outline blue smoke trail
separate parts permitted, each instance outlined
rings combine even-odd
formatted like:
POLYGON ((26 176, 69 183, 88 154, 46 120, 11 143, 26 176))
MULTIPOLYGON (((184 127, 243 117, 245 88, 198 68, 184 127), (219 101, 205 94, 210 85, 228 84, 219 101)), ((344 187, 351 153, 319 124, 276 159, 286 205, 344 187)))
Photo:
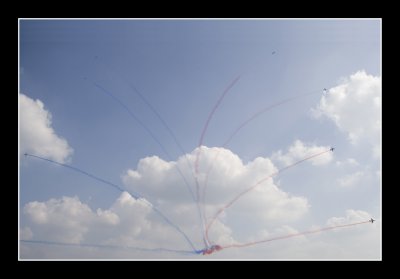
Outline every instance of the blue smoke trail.
MULTIPOLYGON (((93 84, 102 91, 113 99, 128 112, 129 115, 139 123, 142 128, 146 130, 151 137, 159 146, 165 154, 167 156, 168 160, 173 161, 172 157, 167 151, 163 145, 151 131, 130 109, 122 102, 115 96, 103 87, 96 83, 93 84)), ((177 165, 175 165, 176 169, 182 178, 194 201, 195 197, 193 192, 190 186, 185 177, 180 169, 177 165)))
MULTIPOLYGON (((54 161, 50 159, 44 158, 39 156, 26 153, 23 155, 33 157, 39 159, 68 168, 75 171, 85 175, 96 180, 108 185, 120 191, 120 192, 124 192, 126 190, 124 190, 119 186, 113 183, 98 177, 87 172, 77 168, 70 165, 69 165, 54 161)), ((140 198, 139 197, 139 195, 134 194, 130 194, 136 199, 140 198)))
MULTIPOLYGON (((185 151, 172 130, 158 112, 145 98, 139 91, 135 86, 128 82, 128 83, 133 90, 140 98, 150 109, 156 116, 168 132, 173 139, 175 143, 184 156, 187 164, 191 172, 193 177, 196 183, 196 181, 193 170, 185 151)), ((189 185, 188 186, 191 192, 193 200, 196 204, 199 219, 200 219, 203 230, 203 236, 205 233, 205 226, 201 212, 200 206, 198 202, 197 202, 191 189, 189 185)), ((207 246, 207 244, 205 241, 205 245, 207 246)))
POLYGON ((105 245, 101 244, 96 244, 84 243, 78 244, 72 243, 54 242, 50 241, 34 240, 20 240, 20 242, 32 244, 58 245, 61 246, 82 247, 106 248, 117 249, 129 249, 141 251, 158 252, 168 252, 182 254, 199 254, 199 251, 195 250, 196 251, 179 250, 163 248, 147 248, 128 246, 105 245))
MULTIPOLYGON (((175 134, 164 119, 158 112, 136 87, 124 77, 121 73, 101 59, 101 64, 108 70, 112 72, 115 72, 124 82, 128 84, 135 93, 147 106, 155 115, 168 132, 177 146, 181 153, 184 155, 189 168, 192 172, 194 178, 193 170, 189 160, 186 155, 186 152, 180 143, 175 134)), ((100 62, 99 56, 95 56, 95 59, 100 62)))
POLYGON ((129 84, 130 86, 133 90, 140 98, 149 108, 156 116, 162 124, 166 129, 170 135, 180 151, 183 154, 190 169, 193 173, 192 167, 186 155, 186 152, 178 140, 175 134, 163 118, 158 112, 147 100, 139 91, 135 86, 130 83, 129 84))
MULTIPOLYGON (((32 157, 52 163, 58 165, 65 167, 85 175, 91 178, 110 186, 116 189, 121 192, 125 191, 132 195, 135 199, 139 199, 142 198, 139 194, 132 193, 113 183, 98 177, 94 175, 75 167, 65 164, 61 163, 35 155, 34 155, 26 153, 23 155, 32 157)), ((151 207, 157 214, 164 219, 164 221, 174 228, 177 231, 184 237, 193 250, 193 251, 197 251, 192 242, 186 234, 175 224, 170 220, 155 206, 149 202, 148 203, 151 207)))
MULTIPOLYGON (((186 152, 180 143, 175 134, 164 119, 158 112, 145 97, 141 94, 139 90, 120 73, 116 69, 112 70, 117 73, 122 80, 129 85, 132 90, 147 106, 155 115, 159 120, 164 127, 168 132, 177 146, 180 151, 184 156, 186 162, 193 177, 195 184, 196 180, 195 175, 191 164, 186 154, 186 152)), ((186 181, 185 182, 191 194, 193 200, 196 204, 198 216, 201 223, 203 230, 203 236, 205 232, 205 226, 202 215, 200 207, 195 198, 194 193, 186 181)), ((113 68, 107 64, 102 61, 103 66, 107 69, 113 68)), ((100 61, 98 56, 95 56, 96 61, 100 61)), ((137 120, 137 117, 134 118, 137 120)), ((166 148, 162 148, 163 150, 166 148)), ((180 173, 182 172, 178 170, 180 173)), ((101 89, 104 90, 104 88, 101 89)), ((117 102, 120 103, 122 102, 117 102)))
MULTIPOLYGON (((152 138, 160 147, 170 161, 173 160, 169 153, 168 153, 163 145, 151 131, 129 108, 113 94, 100 85, 96 83, 93 84, 106 94, 112 98, 121 106, 127 111, 129 115, 141 125, 149 134, 152 138)), ((175 163, 175 168, 182 178, 185 184, 191 195, 193 200, 196 204, 197 209, 199 218, 202 224, 203 230, 205 226, 201 213, 200 207, 196 201, 194 193, 185 177, 179 167, 175 163)), ((177 140, 172 131, 166 123, 154 108, 147 101, 134 86, 130 84, 132 88, 141 98, 157 116, 167 129, 175 140, 177 144, 182 148, 182 152, 185 152, 177 140)), ((187 161, 191 169, 192 169, 185 153, 184 154, 187 161)))

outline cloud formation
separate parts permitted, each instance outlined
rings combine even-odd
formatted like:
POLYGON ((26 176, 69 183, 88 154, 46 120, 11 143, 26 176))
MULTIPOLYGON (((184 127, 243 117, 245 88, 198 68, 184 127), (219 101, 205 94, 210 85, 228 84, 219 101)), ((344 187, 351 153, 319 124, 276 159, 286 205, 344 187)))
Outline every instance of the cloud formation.
MULTIPOLYGON (((136 169, 127 170, 122 179, 128 191, 140 192, 150 200, 133 198, 128 192, 123 192, 110 208, 93 210, 76 197, 64 197, 43 202, 34 201, 25 205, 23 211, 32 234, 39 239, 69 243, 94 243, 153 248, 157 247, 187 249, 188 245, 179 233, 152 210, 151 203, 155 206, 188 235, 198 249, 203 248, 202 229, 196 205, 192 199, 177 169, 177 167, 190 182, 189 186, 195 189, 193 173, 187 164, 185 156, 180 157, 177 161, 167 162, 156 156, 140 159, 136 169)), ((199 206, 206 209, 207 223, 211 220, 217 211, 237 195, 273 173, 277 170, 270 159, 259 157, 245 164, 237 155, 227 149, 201 147, 201 154, 199 178, 200 191, 207 184, 205 203, 199 206), (210 175, 206 179, 208 170, 210 175)), ((282 190, 275 184, 273 179, 268 179, 220 215, 210 230, 210 238, 213 242, 223 245, 235 242, 235 234, 231 227, 241 223, 249 223, 255 221, 262 226, 270 226, 277 222, 297 220, 307 213, 309 206, 307 199, 300 196, 295 196, 282 190)), ((196 149, 186 157, 193 165, 198 149, 196 149)))
MULTIPOLYGON (((97 247, 73 246, 61 251, 50 245, 39 245, 23 243, 21 249, 22 257, 79 258, 172 258, 200 257, 195 255, 167 253, 160 251, 148 252, 128 247, 136 247, 155 249, 162 248, 190 251, 190 246, 181 235, 152 209, 154 205, 160 210, 190 238, 198 250, 204 248, 202 237, 202 228, 195 203, 192 199, 178 170, 186 177, 190 187, 195 187, 193 170, 187 165, 187 158, 192 166, 200 149, 196 149, 177 160, 168 162, 156 156, 143 158, 138 163, 136 168, 127 170, 122 178, 127 190, 120 195, 109 208, 92 209, 76 197, 63 197, 42 202, 34 201, 26 204, 23 210, 25 222, 20 233, 21 239, 68 243, 75 245, 89 243, 118 247, 113 250, 97 247), (135 199, 127 191, 141 192, 147 199, 135 199)), ((275 183, 274 179, 267 179, 226 210, 216 220, 209 233, 211 243, 222 245, 252 241, 301 232, 288 224, 300 221, 308 213, 310 205, 307 199, 284 191, 275 183)), ((206 197, 200 208, 205 208, 208 224, 217 211, 244 190, 245 190, 278 170, 269 158, 258 157, 245 164, 238 155, 227 149, 221 148, 210 148, 203 146, 201 150, 198 178, 201 193, 207 182, 206 197)), ((329 246, 338 241, 329 237, 315 240, 316 236, 307 236, 268 243, 268 249, 263 245, 242 249, 227 249, 212 255, 213 258, 288 258, 339 257, 340 251, 329 246), (327 247, 331 252, 325 255, 327 247)), ((297 140, 283 157, 287 160, 293 160, 301 155, 308 154, 309 150, 318 151, 326 147, 309 146, 297 140)), ((350 210, 345 217, 335 217, 328 220, 328 225, 344 223, 369 217, 368 213, 350 210)), ((350 253, 349 257, 355 256, 350 253)))
POLYGON ((333 121, 338 128, 347 134, 349 141, 353 144, 358 144, 361 142, 366 142, 372 146, 372 154, 376 157, 380 157, 381 144, 380 143, 380 137, 382 125, 381 120, 381 109, 382 104, 381 77, 369 75, 364 71, 359 71, 346 78, 344 78, 338 86, 332 88, 322 97, 318 106, 313 111, 314 117, 325 117, 333 121))
POLYGON ((66 162, 73 153, 73 149, 69 146, 67 141, 56 134, 51 125, 52 124, 51 119, 52 117, 49 111, 44 108, 44 104, 39 100, 34 100, 23 94, 19 94, 20 114, 20 151, 23 155, 25 152, 55 160, 59 162, 66 162))
MULTIPOLYGON (((201 194, 205 191, 205 206, 207 210, 207 216, 212 217, 216 211, 244 190, 256 184, 261 180, 267 178, 278 170, 269 158, 258 157, 246 164, 238 156, 228 149, 214 147, 210 148, 203 146, 201 149, 198 179, 201 194)), ((128 189, 144 193, 150 197, 157 197, 157 202, 168 211, 176 210, 177 206, 183 208, 193 203, 187 188, 179 174, 178 169, 183 173, 195 193, 195 183, 193 170, 189 168, 186 159, 193 165, 199 149, 195 149, 192 153, 182 156, 175 162, 167 162, 155 156, 142 159, 135 170, 128 170, 122 179, 128 189)), ((298 218, 307 212, 309 202, 303 197, 297 197, 283 191, 276 185, 271 178, 262 183, 227 210, 225 218, 238 215, 244 218, 260 218, 266 222, 282 218, 289 220, 298 218)))

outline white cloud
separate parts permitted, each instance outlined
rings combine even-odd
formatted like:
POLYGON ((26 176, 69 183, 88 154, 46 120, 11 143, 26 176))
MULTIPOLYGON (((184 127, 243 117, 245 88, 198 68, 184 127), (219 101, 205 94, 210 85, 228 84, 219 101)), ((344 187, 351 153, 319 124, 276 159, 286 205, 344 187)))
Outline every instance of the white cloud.
POLYGON ((381 128, 381 98, 382 94, 381 89, 381 77, 369 75, 364 71, 359 71, 349 77, 344 79, 339 85, 330 89, 327 94, 322 97, 318 106, 313 112, 316 117, 324 116, 332 120, 340 130, 346 133, 349 139, 352 144, 358 144, 364 141, 372 146, 372 152, 375 157, 379 157, 381 148, 380 140, 381 128))
POLYGON ((46 235, 46 240, 50 240, 71 243, 78 243, 82 240, 84 235, 87 231, 93 214, 90 208, 85 204, 81 203, 77 197, 64 197, 61 199, 51 199, 46 202, 38 202, 36 201, 26 204, 23 211, 30 221, 33 231, 37 231, 39 235, 46 235))
POLYGON ((22 155, 25 152, 55 160, 61 162, 66 162, 73 152, 73 149, 68 144, 66 140, 57 135, 51 125, 51 113, 44 108, 44 104, 39 100, 34 101, 34 100, 23 94, 19 94, 20 112, 20 151, 22 155))
POLYGON ((35 232, 35 236, 38 236, 32 240, 40 240, 73 244, 86 243, 94 243, 102 245, 133 246, 137 246, 150 248, 176 245, 183 249, 187 248, 181 237, 174 229, 170 227, 158 216, 152 211, 151 206, 148 202, 142 199, 135 199, 128 192, 123 192, 109 209, 103 210, 99 208, 94 211, 86 204, 82 203, 77 197, 63 197, 60 199, 51 199, 45 202, 30 202, 25 205, 23 211, 29 226, 25 227, 21 234, 29 235, 35 232))
MULTIPOLYGON (((28 224, 37 239, 70 243, 93 243, 128 246, 137 246, 151 248, 158 247, 184 249, 189 248, 182 236, 151 209, 151 204, 143 199, 136 200, 125 191, 110 208, 93 210, 76 197, 64 197, 60 199, 51 199, 45 202, 31 202, 25 205, 24 212, 28 224)), ((208 222, 219 209, 240 193, 264 179, 266 180, 225 211, 210 228, 210 240, 214 243, 228 244, 235 242, 235 234, 231 227, 241 223, 257 222, 259 226, 268 227, 277 222, 297 220, 307 213, 309 206, 306 198, 292 195, 281 190, 274 184, 273 179, 265 179, 276 171, 276 168, 268 158, 259 157, 244 165, 237 155, 226 149, 203 147, 201 152, 199 182, 202 191, 207 173, 213 161, 215 165, 209 176, 205 204, 208 222)), ((197 209, 182 180, 176 167, 176 165, 190 182, 190 187, 195 187, 193 174, 183 156, 175 162, 167 162, 153 155, 139 161, 137 169, 127 170, 123 178, 127 189, 140 192, 149 197, 153 197, 151 202, 161 210, 166 216, 186 233, 198 249, 203 247, 202 235, 197 209)), ((186 155, 193 165, 196 156, 197 149, 186 155)))
MULTIPOLYGON (((288 149, 287 153, 284 153, 280 150, 274 153, 271 157, 272 160, 282 163, 286 166, 290 165, 296 162, 319 153, 329 150, 331 146, 317 146, 313 144, 306 144, 299 140, 296 140, 288 149)), ((328 152, 320 156, 318 156, 309 160, 312 165, 323 165, 328 163, 332 160, 333 156, 333 152, 328 152)))
MULTIPOLYGON (((21 254, 23 258, 161 258, 191 258, 204 259, 200 256, 155 252, 147 252, 123 247, 163 248, 183 250, 191 250, 183 237, 152 209, 152 205, 146 199, 136 199, 124 191, 108 209, 92 209, 75 197, 66 197, 41 202, 33 201, 24 206, 24 228, 21 232, 27 239, 79 244, 86 243, 117 246, 119 249, 88 247, 67 247, 57 250, 55 246, 21 243, 21 254)), ((226 245, 291 235, 303 231, 289 224, 301 221, 308 211, 310 207, 306 198, 287 193, 274 184, 274 180, 269 179, 244 196, 217 218, 209 232, 211 243, 226 245)), ((176 169, 176 165, 190 182, 190 186, 194 187, 192 173, 183 156, 175 162, 166 162, 157 157, 149 157, 141 160, 136 169, 127 170, 123 178, 127 189, 139 190, 154 199, 150 201, 161 210, 167 217, 184 231, 193 242, 197 249, 203 248, 201 229, 195 205, 176 169)), ((379 239, 376 231, 367 233, 360 229, 347 229, 297 237, 274 241, 248 248, 228 249, 212 254, 209 258, 372 258, 379 256, 379 239), (363 244, 369 247, 359 249, 363 244), (358 249, 355 253, 353 247, 358 249)), ((199 176, 200 187, 204 187, 207 170, 212 162, 216 163, 208 178, 207 196, 205 205, 209 222, 214 213, 240 193, 277 170, 269 158, 258 157, 245 165, 237 155, 226 149, 203 147, 200 155, 199 176)), ((370 216, 365 211, 348 210, 345 217, 333 217, 328 220, 328 226, 368 220, 370 216)), ((198 149, 187 155, 190 163, 194 163, 198 149)))
POLYGON ((354 173, 345 176, 345 177, 338 179, 339 185, 343 187, 349 187, 354 186, 358 183, 360 182, 364 175, 364 172, 362 171, 358 171, 354 173))
MULTIPOLYGON (((273 179, 265 179, 277 171, 270 159, 259 157, 245 164, 237 155, 224 148, 209 148, 203 146, 201 150, 198 179, 201 193, 206 186, 206 200, 207 216, 212 217, 217 210, 241 192, 264 179, 266 180, 227 210, 227 220, 232 216, 239 215, 243 218, 261 218, 265 221, 269 221, 284 218, 288 220, 298 218, 307 212, 308 206, 307 200, 303 197, 296 197, 284 192, 273 184, 273 179), (209 175, 207 180, 207 172, 211 169, 209 175)), ((173 211, 189 204, 193 204, 187 186, 183 183, 176 166, 185 176, 191 188, 195 193, 195 185, 192 171, 189 167, 184 156, 180 157, 177 162, 166 162, 154 156, 140 160, 136 170, 128 170, 123 178, 128 189, 141 192, 150 197, 157 197, 158 204, 167 211, 173 211)), ((191 154, 187 154, 187 158, 194 163, 198 149, 195 149, 191 154)), ((189 206, 183 212, 193 211, 197 209, 193 206, 189 206)))

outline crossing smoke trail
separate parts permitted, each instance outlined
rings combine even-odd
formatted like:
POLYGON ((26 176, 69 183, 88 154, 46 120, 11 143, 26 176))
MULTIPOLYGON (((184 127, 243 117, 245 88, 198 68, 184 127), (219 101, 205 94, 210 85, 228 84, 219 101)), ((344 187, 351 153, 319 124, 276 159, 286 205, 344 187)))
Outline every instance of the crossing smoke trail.
POLYGON ((129 83, 130 86, 133 90, 140 98, 150 109, 156 116, 162 124, 166 129, 170 135, 180 151, 184 156, 187 164, 194 178, 193 170, 192 166, 186 154, 188 154, 187 153, 182 146, 178 140, 175 134, 169 126, 164 119, 158 112, 147 100, 139 91, 137 88, 129 83))
MULTIPOLYGON (((145 98, 137 89, 137 88, 129 83, 129 84, 132 89, 140 98, 150 109, 156 116, 162 124, 166 129, 183 155, 190 171, 196 183, 195 176, 192 166, 187 156, 185 151, 175 135, 175 134, 168 125, 158 112, 145 98)), ((205 226, 202 215, 199 203, 197 203, 194 195, 191 189, 189 184, 187 184, 188 188, 190 189, 192 198, 196 205, 198 216, 200 220, 203 232, 203 236, 204 234, 205 226)))
POLYGON ((197 153, 195 164, 195 169, 197 175, 198 172, 198 166, 201 149, 201 147, 203 144, 205 134, 208 128, 210 122, 213 116, 213 115, 223 100, 225 96, 240 78, 240 76, 238 76, 230 83, 218 100, 209 114, 200 136, 199 143, 198 148, 199 146, 199 150, 197 153))
POLYGON ((224 143, 222 146, 224 147, 228 145, 228 144, 239 131, 243 128, 250 122, 258 117, 264 113, 274 108, 294 100, 303 97, 320 93, 320 90, 316 90, 311 92, 300 95, 285 99, 279 102, 272 105, 266 107, 257 112, 241 124, 235 129, 224 143))
MULTIPOLYGON (((240 75, 233 80, 223 92, 219 99, 217 101, 213 108, 209 114, 200 136, 198 148, 196 155, 195 164, 195 173, 196 195, 196 200, 197 206, 200 210, 200 188, 198 178, 198 174, 199 170, 198 168, 201 150, 203 143, 205 134, 208 128, 208 126, 215 112, 223 100, 225 96, 240 78, 240 75)), ((204 217, 200 211, 202 224, 203 232, 203 239, 204 243, 208 248, 209 244, 205 235, 206 233, 205 221, 204 217)))
MULTIPOLYGON (((120 105, 127 111, 130 116, 134 119, 148 132, 151 137, 160 147, 170 161, 172 161, 172 158, 164 146, 151 131, 128 107, 115 96, 110 92, 103 87, 94 82, 94 85, 116 101, 120 105)), ((175 168, 183 180, 187 188, 191 195, 193 201, 195 202, 198 214, 198 217, 201 223, 203 229, 203 236, 205 231, 205 224, 204 224, 201 212, 200 205, 196 202, 196 198, 191 187, 180 169, 176 163, 175 168)), ((176 139, 176 143, 181 147, 183 152, 185 152, 177 140, 173 132, 162 118, 154 108, 147 101, 134 86, 130 85, 132 88, 142 99, 150 108, 154 112, 170 133, 174 139, 176 139)), ((194 175, 191 166, 185 153, 184 155, 194 177, 194 175)))
MULTIPOLYGON (((160 114, 153 106, 143 95, 142 93, 117 70, 106 63, 101 59, 103 66, 107 69, 112 72, 115 72, 123 81, 129 85, 132 90, 146 105, 154 114, 165 128, 170 135, 173 140, 181 153, 182 154, 184 155, 186 162, 194 178, 194 174, 192 166, 186 154, 188 154, 187 153, 182 146, 182 145, 171 128, 160 114)), ((95 56, 95 59, 100 62, 99 56, 95 56)))
MULTIPOLYGON (((289 102, 299 98, 320 93, 320 90, 316 90, 311 92, 292 97, 285 99, 279 102, 266 107, 258 111, 253 115, 242 123, 234 130, 223 144, 221 148, 225 148, 239 131, 246 126, 252 121, 264 113, 272 109, 289 102)), ((219 149, 215 155, 206 173, 204 185, 202 189, 201 202, 204 207, 206 200, 206 188, 207 190, 209 176, 215 164, 214 163, 218 158, 220 154, 221 149, 219 149)), ((203 215, 205 220, 207 220, 206 213, 204 209, 203 215)))
MULTIPOLYGON (((24 155, 28 157, 29 156, 58 165, 62 166, 80 173, 105 184, 108 185, 121 192, 125 191, 132 195, 135 199, 139 199, 143 198, 139 195, 123 189, 119 186, 113 183, 94 175, 75 167, 48 159, 38 156, 26 153, 24 155)), ((155 206, 149 202, 147 200, 147 204, 149 204, 154 211, 168 224, 172 227, 184 237, 193 250, 193 251, 197 251, 192 242, 186 234, 175 224, 168 218, 155 206)))
POLYGON ((198 254, 197 251, 193 251, 179 250, 163 248, 147 248, 128 246, 107 245, 99 244, 82 243, 78 244, 72 243, 54 242, 50 241, 34 240, 20 240, 20 242, 31 244, 40 244, 49 245, 62 246, 79 247, 100 248, 121 249, 125 249, 141 251, 147 252, 166 252, 182 254, 198 254))
POLYGON ((217 212, 208 224, 207 223, 206 230, 206 237, 209 242, 209 238, 208 234, 209 230, 220 214, 235 203, 238 200, 246 194, 261 184, 274 176, 275 176, 290 168, 291 168, 303 162, 324 154, 331 151, 331 149, 326 150, 305 158, 292 164, 285 167, 262 179, 257 182, 257 183, 250 187, 240 193, 225 205, 218 210, 217 212))
MULTIPOLYGON (((125 79, 121 73, 114 69, 114 72, 125 82, 129 85, 132 90, 146 105, 156 116, 168 132, 177 146, 180 151, 183 155, 191 173, 194 180, 194 171, 185 151, 177 138, 175 134, 164 119, 145 97, 141 94, 139 90, 130 82, 125 79)), ((137 117, 132 115, 132 113, 128 111, 131 116, 137 121, 139 122, 142 127, 146 129, 146 130, 157 143, 161 148, 165 154, 166 154, 170 161, 172 161, 171 157, 163 146, 155 137, 153 133, 142 123, 137 117)), ((193 201, 196 203, 196 200, 192 189, 184 176, 182 172, 176 164, 175 166, 179 174, 183 179, 191 195, 193 201)), ((199 205, 196 205, 200 222, 202 222, 201 211, 199 205)), ((101 60, 103 66, 110 71, 112 67, 103 61, 101 60)), ((117 102, 125 108, 125 110, 129 109, 118 100, 112 96, 117 102)), ((95 60, 100 61, 99 57, 95 55, 95 60)), ((105 88, 100 88, 104 92, 105 88)), ((110 92, 106 93, 111 96, 110 92)))
MULTIPOLYGON (((116 101, 119 105, 123 107, 133 119, 137 121, 142 128, 146 130, 146 131, 151 137, 159 146, 166 156, 167 156, 168 160, 173 161, 172 157, 161 142, 160 142, 154 134, 126 105, 110 92, 103 87, 96 83, 94 83, 95 86, 107 95, 109 96, 116 101)), ((192 189, 191 188, 185 177, 179 167, 175 164, 175 167, 177 171, 182 178, 185 184, 193 199, 194 200, 195 200, 195 196, 192 189)))
POLYGON ((290 238, 300 236, 317 233, 325 231, 348 227, 369 223, 371 221, 364 221, 362 222, 352 223, 348 224, 332 226, 309 231, 301 232, 273 238, 257 241, 247 243, 239 244, 233 244, 225 246, 220 247, 220 251, 221 249, 236 248, 240 248, 247 247, 263 243, 270 242, 277 240, 287 239, 290 238))

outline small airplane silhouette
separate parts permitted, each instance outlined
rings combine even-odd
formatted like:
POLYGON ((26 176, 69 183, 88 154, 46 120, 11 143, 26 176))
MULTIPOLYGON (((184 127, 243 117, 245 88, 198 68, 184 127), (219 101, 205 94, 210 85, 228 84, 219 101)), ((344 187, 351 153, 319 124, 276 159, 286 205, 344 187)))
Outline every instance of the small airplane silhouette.
POLYGON ((27 156, 29 154, 25 153, 24 152, 24 156, 27 156))
POLYGON ((275 51, 273 51, 272 54, 273 55, 277 52, 275 51))
POLYGON ((335 148, 333 147, 331 147, 330 150, 331 151, 333 152, 335 148))
POLYGON ((369 221, 369 222, 373 223, 375 221, 372 217, 369 221))

